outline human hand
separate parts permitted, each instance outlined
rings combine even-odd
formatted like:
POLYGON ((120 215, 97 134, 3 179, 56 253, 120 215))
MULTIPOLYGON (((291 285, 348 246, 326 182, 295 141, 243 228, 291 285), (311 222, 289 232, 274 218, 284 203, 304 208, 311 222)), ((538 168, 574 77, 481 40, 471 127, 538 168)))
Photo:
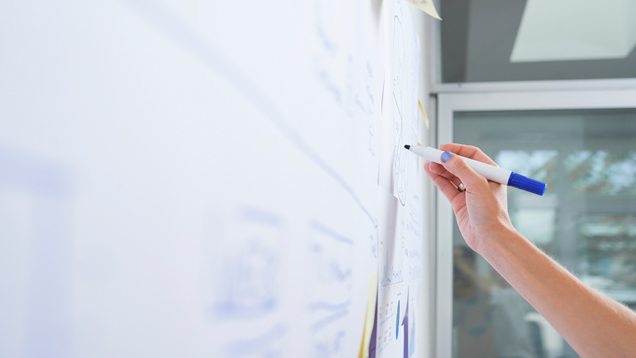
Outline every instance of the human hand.
POLYGON ((447 159, 443 165, 430 162, 425 164, 425 170, 434 183, 450 202, 455 214, 459 228, 468 246, 477 252, 481 254, 483 246, 489 240, 498 237, 507 230, 514 230, 508 214, 506 187, 501 184, 489 181, 474 171, 460 156, 483 162, 492 165, 497 164, 477 147, 451 143, 442 145, 440 149, 457 155, 447 158, 442 157, 442 162, 447 159), (463 193, 456 189, 462 182, 466 189, 463 193))

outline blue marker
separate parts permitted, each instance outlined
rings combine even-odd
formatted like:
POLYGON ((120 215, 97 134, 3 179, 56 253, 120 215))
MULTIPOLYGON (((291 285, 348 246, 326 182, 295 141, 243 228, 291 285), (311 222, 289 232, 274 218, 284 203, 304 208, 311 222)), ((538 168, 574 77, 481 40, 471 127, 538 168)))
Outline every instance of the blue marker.
MULTIPOLYGON (((473 170, 482 176, 491 181, 510 186, 536 194, 542 196, 546 190, 547 184, 524 176, 511 171, 471 159, 462 157, 473 170)), ((439 164, 443 164, 440 160, 444 152, 435 148, 427 147, 404 145, 406 149, 424 158, 425 160, 435 162, 439 164)))
POLYGON ((399 324, 400 306, 400 301, 398 300, 397 314, 396 327, 396 339, 398 339, 399 328, 399 324))

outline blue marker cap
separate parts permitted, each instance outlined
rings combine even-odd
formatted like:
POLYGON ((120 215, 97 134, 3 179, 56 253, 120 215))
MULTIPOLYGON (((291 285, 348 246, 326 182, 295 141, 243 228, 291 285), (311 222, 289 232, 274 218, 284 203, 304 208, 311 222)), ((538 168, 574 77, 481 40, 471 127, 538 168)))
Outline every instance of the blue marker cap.
POLYGON ((508 182, 508 186, 510 186, 533 193, 542 196, 546 190, 547 184, 524 176, 516 173, 512 172, 509 178, 508 182))

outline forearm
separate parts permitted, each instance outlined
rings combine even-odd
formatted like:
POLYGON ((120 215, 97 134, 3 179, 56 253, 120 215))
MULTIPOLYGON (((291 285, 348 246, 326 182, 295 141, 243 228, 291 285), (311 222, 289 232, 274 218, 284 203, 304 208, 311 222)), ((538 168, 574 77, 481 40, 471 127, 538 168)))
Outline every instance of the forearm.
POLYGON ((620 304, 585 285, 553 260, 516 232, 503 229, 480 246, 480 254, 559 332, 578 353, 584 357, 626 357, 636 352, 636 314, 620 304))

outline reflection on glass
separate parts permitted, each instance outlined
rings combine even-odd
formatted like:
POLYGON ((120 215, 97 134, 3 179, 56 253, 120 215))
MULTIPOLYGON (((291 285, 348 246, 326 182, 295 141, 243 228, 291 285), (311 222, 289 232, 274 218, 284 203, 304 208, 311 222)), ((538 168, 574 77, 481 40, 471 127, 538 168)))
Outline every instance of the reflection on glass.
POLYGON ((492 357, 495 353, 491 308, 489 302, 490 287, 496 283, 491 279, 477 274, 477 256, 473 251, 466 247, 459 245, 454 245, 454 290, 453 323, 456 343, 454 349, 454 357, 492 357))
POLYGON ((480 260, 473 251, 466 247, 457 244, 454 248, 454 284, 455 288, 454 301, 454 324, 457 344, 455 351, 455 357, 543 357, 540 332, 536 328, 536 322, 528 321, 525 317, 534 310, 495 270, 490 270, 489 276, 482 276, 477 273, 480 260))
POLYGON ((595 288, 605 292, 617 299, 632 302, 636 301, 636 259, 636 216, 587 216, 580 218, 578 229, 579 238, 578 243, 578 270, 583 281, 595 288))
POLYGON ((517 209, 510 212, 511 221, 517 230, 536 245, 542 247, 549 245, 554 241, 556 234, 556 209, 517 209))
MULTIPOLYGON (((478 146, 502 167, 548 183, 546 194, 541 197, 508 187, 510 217, 516 229, 541 249, 569 269, 587 284, 632 308, 636 307, 636 148, 636 110, 549 111, 533 112, 461 112, 454 115, 455 141, 478 146)), ((579 357, 551 325, 492 269, 488 263, 468 248, 456 227, 454 232, 453 357, 536 358, 579 357)))
MULTIPOLYGON (((556 191, 557 183, 557 173, 556 168, 558 152, 554 150, 534 150, 530 151, 516 150, 501 150, 495 158, 495 162, 501 167, 522 175, 547 183, 546 194, 552 193, 556 191)), ((522 191, 512 187, 508 187, 511 194, 522 193, 522 191)))
POLYGON ((581 150, 572 153, 565 158, 565 167, 568 172, 568 186, 571 191, 579 193, 597 193, 614 195, 619 194, 636 194, 636 151, 626 151, 612 152, 605 150, 589 151, 591 150, 581 150))

